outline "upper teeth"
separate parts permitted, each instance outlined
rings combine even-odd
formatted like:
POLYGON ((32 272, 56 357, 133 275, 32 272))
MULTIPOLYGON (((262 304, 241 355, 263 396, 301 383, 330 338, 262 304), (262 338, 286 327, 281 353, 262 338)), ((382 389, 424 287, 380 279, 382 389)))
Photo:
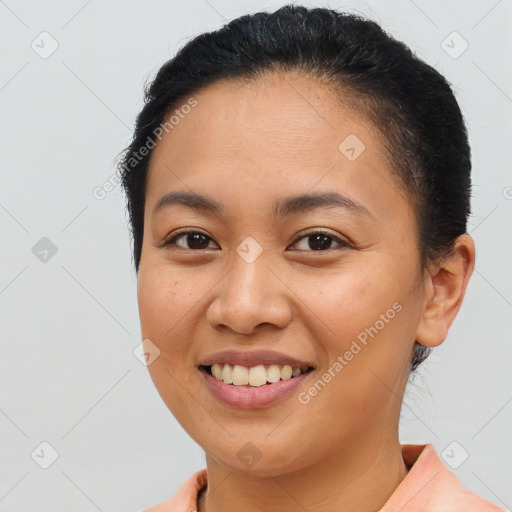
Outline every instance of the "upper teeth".
POLYGON ((260 386, 270 382, 277 382, 280 380, 286 380, 299 375, 307 368, 293 368, 289 365, 259 365, 252 367, 247 367, 239 365, 221 364, 216 363, 211 365, 212 375, 227 384, 260 386))

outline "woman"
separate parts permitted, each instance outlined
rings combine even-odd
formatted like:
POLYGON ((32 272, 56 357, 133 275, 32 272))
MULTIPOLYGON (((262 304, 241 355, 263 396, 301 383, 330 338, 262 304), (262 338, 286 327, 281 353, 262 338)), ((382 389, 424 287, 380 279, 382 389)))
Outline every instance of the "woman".
POLYGON ((120 166, 131 223, 141 325, 150 374, 164 402, 190 436, 206 451, 206 468, 189 477, 174 496, 150 511, 354 511, 475 511, 502 510, 462 487, 454 474, 445 467, 432 445, 401 445, 398 436, 400 409, 409 374, 443 341, 459 309, 474 266, 475 248, 465 229, 470 209, 470 150, 461 113, 447 80, 370 20, 326 9, 289 6, 270 13, 243 16, 217 31, 197 36, 162 67, 146 93, 145 105, 137 119, 134 137, 120 166))

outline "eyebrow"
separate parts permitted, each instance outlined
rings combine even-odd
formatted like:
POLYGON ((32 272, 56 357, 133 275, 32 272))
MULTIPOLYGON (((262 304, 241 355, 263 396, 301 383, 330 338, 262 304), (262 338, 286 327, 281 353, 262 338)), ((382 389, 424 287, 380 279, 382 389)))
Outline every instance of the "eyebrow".
MULTIPOLYGON (((373 218, 369 210, 363 205, 353 200, 347 196, 336 192, 317 192, 283 198, 276 201, 273 206, 273 215, 276 217, 282 217, 303 212, 312 209, 338 207, 344 208, 356 213, 363 214, 373 218)), ((219 202, 207 195, 184 191, 174 191, 166 194, 159 199, 153 208, 152 214, 153 216, 163 209, 175 205, 183 205, 196 210, 222 215, 224 211, 224 207, 219 202)))

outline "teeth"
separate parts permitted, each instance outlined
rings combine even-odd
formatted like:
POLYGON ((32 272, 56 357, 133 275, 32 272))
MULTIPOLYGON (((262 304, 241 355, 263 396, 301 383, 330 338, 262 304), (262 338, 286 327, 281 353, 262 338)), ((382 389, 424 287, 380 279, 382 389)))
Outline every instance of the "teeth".
POLYGON ((279 366, 277 365, 270 365, 267 371, 267 381, 272 382, 277 382, 280 380, 281 376, 281 370, 279 366))
MULTIPOLYGON (((228 384, 232 383, 233 366, 228 364, 225 364, 221 371, 221 380, 228 384)), ((216 365, 220 368, 221 368, 221 365, 216 365)))
POLYGON ((248 368, 244 367, 245 366, 234 365, 234 368, 232 374, 232 383, 235 385, 245 385, 249 383, 249 373, 248 368))
MULTIPOLYGON (((220 380, 223 380, 223 370, 220 365, 216 364, 215 364, 211 366, 212 375, 216 378, 220 380)), ((226 380, 227 378, 227 369, 226 371, 226 380)))
POLYGON ((280 375, 282 380, 286 380, 292 377, 292 375, 293 371, 291 366, 289 365, 284 365, 281 371, 280 375))
POLYGON ((227 384, 240 385, 248 385, 258 387, 264 385, 268 382, 272 383, 281 380, 287 380, 293 377, 297 377, 307 369, 302 367, 293 368, 289 365, 259 365, 252 367, 247 367, 239 365, 221 364, 216 363, 211 365, 211 371, 213 376, 227 384))
POLYGON ((248 373, 248 383, 252 386, 260 386, 266 384, 267 380, 267 371, 263 365, 257 365, 259 366, 251 367, 248 373))

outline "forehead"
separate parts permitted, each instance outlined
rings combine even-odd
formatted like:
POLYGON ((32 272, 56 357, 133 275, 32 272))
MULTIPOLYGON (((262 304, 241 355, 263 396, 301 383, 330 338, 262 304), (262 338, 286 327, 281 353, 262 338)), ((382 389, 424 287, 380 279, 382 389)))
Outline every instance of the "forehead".
POLYGON ((147 204, 151 207, 160 197, 171 189, 202 188, 227 198, 230 193, 251 192, 253 196, 260 193, 267 197, 274 193, 278 196, 303 192, 320 184, 326 187, 348 189, 359 183, 359 198, 369 200, 385 186, 398 188, 393 180, 381 136, 377 129, 349 106, 350 102, 319 80, 292 73, 268 73, 248 84, 227 80, 216 82, 191 95, 196 105, 192 108, 181 109, 191 98, 185 98, 173 108, 174 123, 153 151, 147 183, 147 204))
MULTIPOLYGON (((174 126, 171 131, 176 138, 186 138, 193 142, 199 139, 204 144, 222 141, 223 146, 242 144, 247 152, 252 145, 274 141, 279 144, 278 150, 285 149, 285 143, 302 143, 297 149, 320 150, 325 146, 324 142, 327 134, 331 137, 340 137, 351 125, 358 124, 366 131, 369 127, 364 119, 357 117, 355 112, 348 106, 342 106, 342 97, 317 79, 289 73, 268 73, 251 82, 245 83, 229 80, 217 81, 192 95, 198 104, 174 126)), ((178 111, 188 98, 184 98, 175 108, 174 112, 178 111)), ((268 152, 272 150, 272 145, 266 148, 268 152)))

